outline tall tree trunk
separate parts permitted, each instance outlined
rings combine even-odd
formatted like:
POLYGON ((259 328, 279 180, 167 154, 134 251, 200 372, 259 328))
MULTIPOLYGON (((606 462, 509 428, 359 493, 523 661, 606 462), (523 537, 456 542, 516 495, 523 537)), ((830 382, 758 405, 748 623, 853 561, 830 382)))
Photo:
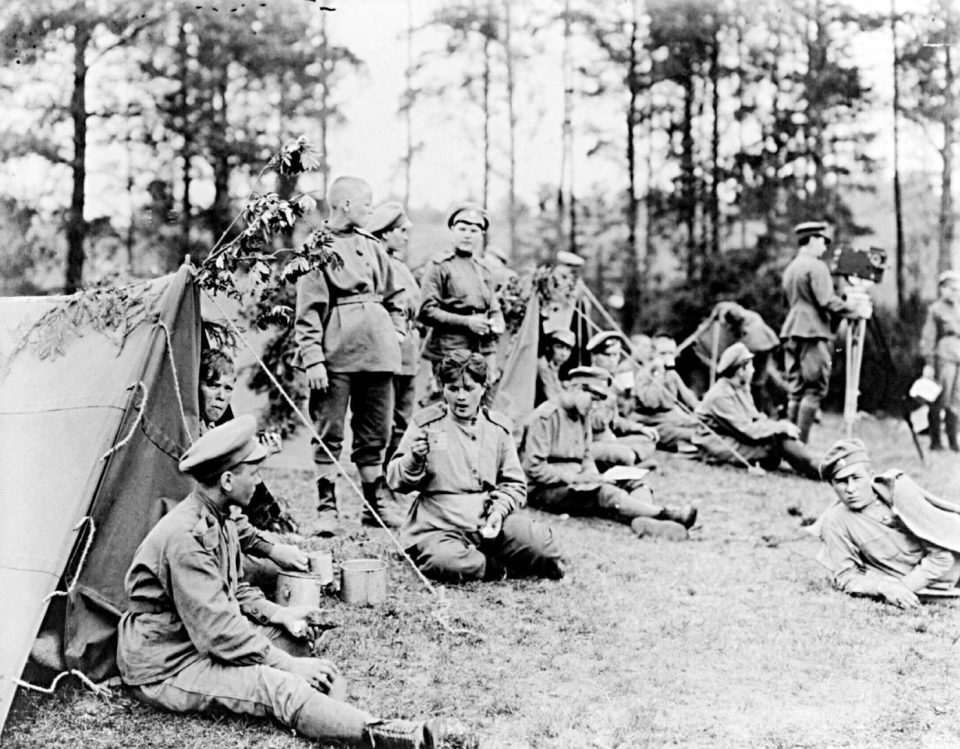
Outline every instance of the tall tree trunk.
POLYGON ((180 250, 176 265, 179 265, 185 255, 189 253, 192 216, 190 193, 192 179, 191 172, 191 164, 193 149, 193 130, 190 120, 190 103, 189 50, 185 19, 181 17, 178 32, 179 84, 178 103, 182 119, 182 133, 183 141, 181 157, 182 161, 182 190, 180 216, 180 250))
POLYGON ((228 125, 227 103, 228 72, 225 60, 215 79, 213 96, 215 101, 219 101, 219 111, 214 108, 217 119, 212 147, 212 163, 214 194, 214 200, 210 215, 210 226, 216 242, 226 232, 231 221, 229 185, 231 169, 230 162, 230 149, 228 143, 228 125))
POLYGON ((87 123, 88 113, 86 109, 85 90, 87 72, 86 51, 91 39, 91 31, 84 20, 79 20, 74 27, 73 47, 74 51, 74 77, 70 111, 74 129, 73 136, 74 153, 71 166, 73 181, 70 208, 66 230, 67 246, 67 259, 64 291, 68 294, 78 291, 82 286, 83 269, 85 257, 84 244, 86 229, 84 218, 86 166, 87 123))
MULTIPOLYGON (((483 128, 483 167, 482 206, 487 210, 489 197, 491 166, 490 148, 491 116, 491 86, 492 70, 491 47, 493 28, 493 21, 492 0, 487 0, 486 15, 483 25, 483 65, 482 88, 483 128)), ((483 241, 486 242, 486 234, 483 241)))
POLYGON ((694 108, 694 84, 691 72, 681 83, 683 90, 683 120, 681 124, 681 146, 680 169, 681 190, 680 211, 680 223, 686 228, 687 278, 692 281, 698 277, 699 263, 695 228, 696 204, 696 193, 693 150, 694 146, 693 130, 694 108))
POLYGON ((319 129, 318 154, 318 169, 321 179, 321 184, 318 192, 322 199, 318 202, 325 210, 329 210, 326 200, 330 168, 328 154, 328 120, 331 113, 330 100, 330 82, 334 69, 333 63, 329 61, 328 39, 326 25, 327 12, 321 12, 319 19, 319 52, 321 69, 320 84, 319 129))
POLYGON ((953 249, 954 227, 952 187, 953 152, 956 142, 956 130, 954 121, 956 114, 956 99, 954 89, 955 78, 952 63, 951 47, 954 41, 954 21, 951 0, 942 0, 943 5, 942 9, 946 26, 946 43, 943 48, 945 52, 944 102, 942 123, 944 130, 944 139, 942 153, 943 166, 941 184, 940 223, 938 257, 938 273, 953 268, 953 249))
POLYGON ((636 126, 639 119, 639 102, 640 84, 638 71, 639 45, 639 25, 640 17, 639 0, 632 0, 632 7, 627 78, 629 98, 626 120, 627 197, 626 205, 627 241, 624 253, 624 304, 621 314, 622 325, 627 332, 632 333, 639 315, 641 299, 637 226, 639 209, 636 181, 637 164, 636 153, 636 126))
POLYGON ((512 42, 512 31, 511 0, 504 0, 503 4, 504 18, 504 38, 506 73, 508 124, 508 157, 509 161, 508 176, 508 213, 510 256, 515 260, 517 241, 517 208, 516 185, 516 130, 517 120, 515 110, 515 63, 512 42))
POLYGON ((410 208, 412 162, 413 158, 413 138, 412 117, 413 95, 413 68, 414 64, 413 51, 413 0, 407 0, 406 7, 407 21, 406 42, 405 95, 404 109, 403 111, 404 117, 406 144, 406 156, 404 162, 404 204, 409 212, 410 208))
POLYGON ((895 279, 898 316, 903 313, 905 301, 904 254, 901 189, 899 165, 899 117, 900 113, 899 94, 899 71, 900 67, 899 48, 897 37, 897 23, 896 0, 891 0, 891 28, 893 51, 893 165, 894 169, 893 180, 896 240, 896 256, 895 279))
POLYGON ((563 31, 562 66, 563 100, 562 143, 560 171, 560 183, 558 193, 558 238, 557 247, 562 249, 564 245, 572 242, 572 231, 569 218, 572 214, 572 177, 572 119, 573 81, 571 41, 572 33, 571 0, 564 0, 563 31))
POLYGON ((711 105, 712 113, 711 144, 712 159, 708 208, 710 224, 710 239, 709 252, 713 255, 719 254, 720 248, 720 224, 719 185, 721 177, 720 156, 719 157, 720 137, 719 127, 720 111, 719 83, 720 79, 719 61, 720 57, 720 29, 719 23, 712 42, 710 61, 711 105))

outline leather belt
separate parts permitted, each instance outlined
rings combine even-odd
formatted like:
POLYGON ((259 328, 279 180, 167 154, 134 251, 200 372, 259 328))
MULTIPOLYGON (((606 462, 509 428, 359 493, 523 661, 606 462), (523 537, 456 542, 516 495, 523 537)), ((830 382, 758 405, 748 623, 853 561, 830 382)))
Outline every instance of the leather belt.
POLYGON ((334 306, 340 306, 352 304, 369 303, 375 303, 382 304, 383 298, 382 294, 370 293, 357 294, 349 295, 337 298, 334 302, 334 306))

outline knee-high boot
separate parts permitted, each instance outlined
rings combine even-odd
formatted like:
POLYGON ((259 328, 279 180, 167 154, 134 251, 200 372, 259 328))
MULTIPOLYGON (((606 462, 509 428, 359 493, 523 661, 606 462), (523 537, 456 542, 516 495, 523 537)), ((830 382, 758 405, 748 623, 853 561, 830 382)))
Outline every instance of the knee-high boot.
POLYGON ((948 409, 945 413, 944 423, 948 444, 952 451, 956 452, 960 451, 960 446, 958 446, 958 415, 953 411, 948 409))

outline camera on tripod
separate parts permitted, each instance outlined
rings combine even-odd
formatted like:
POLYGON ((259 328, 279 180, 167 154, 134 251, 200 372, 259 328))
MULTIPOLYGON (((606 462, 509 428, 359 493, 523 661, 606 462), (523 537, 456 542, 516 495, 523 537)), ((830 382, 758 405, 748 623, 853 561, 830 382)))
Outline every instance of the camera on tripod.
POLYGON ((833 275, 858 278, 876 283, 881 282, 886 266, 887 254, 884 249, 875 247, 867 249, 855 248, 849 245, 839 244, 829 249, 823 258, 833 275))

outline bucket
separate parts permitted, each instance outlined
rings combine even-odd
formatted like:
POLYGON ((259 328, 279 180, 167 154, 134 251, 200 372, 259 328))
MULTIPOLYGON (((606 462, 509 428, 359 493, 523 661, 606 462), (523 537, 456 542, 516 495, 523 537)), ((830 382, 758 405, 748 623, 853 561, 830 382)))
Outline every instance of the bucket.
POLYGON ((310 574, 319 577, 322 584, 327 585, 334 582, 332 553, 329 551, 315 551, 307 553, 310 574))
POLYGON ((358 605, 373 604, 382 602, 386 599, 387 566, 385 561, 378 559, 356 559, 340 562, 341 578, 341 598, 344 602, 358 605))
POLYGON ((285 571, 277 574, 276 604, 287 607, 302 606, 316 607, 320 605, 323 585, 323 581, 320 576, 312 574, 285 571))

